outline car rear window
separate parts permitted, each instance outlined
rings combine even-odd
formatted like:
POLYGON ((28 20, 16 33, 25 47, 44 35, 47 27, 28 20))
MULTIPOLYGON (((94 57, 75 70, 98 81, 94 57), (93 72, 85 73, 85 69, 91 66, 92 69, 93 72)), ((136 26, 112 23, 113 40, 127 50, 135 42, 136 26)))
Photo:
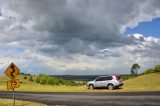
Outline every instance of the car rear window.
POLYGON ((113 79, 112 76, 107 76, 109 77, 103 77, 103 80, 112 80, 113 79))
POLYGON ((114 78, 112 77, 107 77, 107 80, 112 80, 114 78))

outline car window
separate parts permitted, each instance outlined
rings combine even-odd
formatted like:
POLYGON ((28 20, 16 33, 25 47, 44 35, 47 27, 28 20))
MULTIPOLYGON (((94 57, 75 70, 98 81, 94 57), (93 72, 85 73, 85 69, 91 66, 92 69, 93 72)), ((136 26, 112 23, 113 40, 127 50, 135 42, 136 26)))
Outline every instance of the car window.
POLYGON ((106 80, 110 80, 114 79, 110 76, 111 77, 106 77, 106 80))
POLYGON ((97 81, 101 81, 112 80, 112 77, 100 77, 95 80, 97 81))
POLYGON ((103 79, 104 78, 100 77, 95 80, 97 81, 102 81, 103 79))
POLYGON ((106 81, 107 79, 107 77, 102 77, 102 81, 106 81))

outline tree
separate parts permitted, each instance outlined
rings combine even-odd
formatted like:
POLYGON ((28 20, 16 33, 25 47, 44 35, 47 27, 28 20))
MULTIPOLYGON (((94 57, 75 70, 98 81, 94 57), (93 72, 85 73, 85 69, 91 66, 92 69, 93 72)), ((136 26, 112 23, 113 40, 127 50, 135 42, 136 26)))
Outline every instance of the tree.
POLYGON ((140 66, 136 63, 134 63, 131 68, 131 74, 133 75, 137 75, 139 73, 137 72, 140 68, 140 66))

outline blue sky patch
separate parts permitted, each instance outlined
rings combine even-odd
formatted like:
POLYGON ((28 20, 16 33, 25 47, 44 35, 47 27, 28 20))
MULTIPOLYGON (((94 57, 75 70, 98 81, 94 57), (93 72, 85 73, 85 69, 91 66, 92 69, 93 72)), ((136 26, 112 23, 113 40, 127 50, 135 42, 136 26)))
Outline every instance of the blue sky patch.
POLYGON ((125 33, 124 32, 125 35, 134 34, 136 33, 141 34, 148 37, 149 36, 160 37, 160 18, 155 18, 151 21, 149 21, 139 22, 138 26, 137 26, 133 28, 127 27, 125 33))

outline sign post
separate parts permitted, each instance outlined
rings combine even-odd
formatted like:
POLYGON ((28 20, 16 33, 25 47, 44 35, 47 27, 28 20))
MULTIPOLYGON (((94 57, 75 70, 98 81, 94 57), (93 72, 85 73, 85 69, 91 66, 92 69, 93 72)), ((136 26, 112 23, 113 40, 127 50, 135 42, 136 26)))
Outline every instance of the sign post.
POLYGON ((7 81, 7 88, 8 90, 12 89, 13 91, 13 106, 15 106, 15 94, 14 89, 20 87, 20 84, 19 79, 15 79, 15 77, 19 74, 20 70, 14 63, 11 63, 9 67, 6 69, 5 73, 7 76, 11 78, 11 80, 7 81))
POLYGON ((13 106, 15 106, 15 99, 14 88, 13 89, 13 106))

